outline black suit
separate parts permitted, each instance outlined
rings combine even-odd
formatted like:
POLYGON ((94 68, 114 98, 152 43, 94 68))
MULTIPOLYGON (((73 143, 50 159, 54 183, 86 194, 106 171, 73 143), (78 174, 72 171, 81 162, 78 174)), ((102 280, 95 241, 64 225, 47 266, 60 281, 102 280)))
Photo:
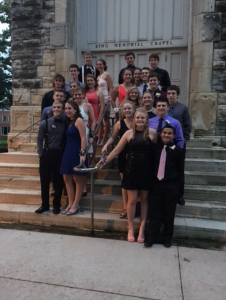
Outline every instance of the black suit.
POLYGON ((160 226, 163 219, 164 221, 163 238, 166 240, 170 240, 173 234, 175 212, 176 208, 177 201, 179 196, 179 192, 180 182, 182 174, 182 168, 183 162, 181 158, 181 153, 182 149, 176 146, 174 149, 169 148, 174 144, 168 144, 166 148, 166 155, 165 174, 163 179, 159 180, 157 177, 159 165, 160 158, 163 147, 163 143, 161 141, 154 145, 153 146, 153 151, 152 155, 153 159, 153 174, 152 189, 150 194, 149 213, 149 234, 152 239, 157 239, 160 233, 160 226))

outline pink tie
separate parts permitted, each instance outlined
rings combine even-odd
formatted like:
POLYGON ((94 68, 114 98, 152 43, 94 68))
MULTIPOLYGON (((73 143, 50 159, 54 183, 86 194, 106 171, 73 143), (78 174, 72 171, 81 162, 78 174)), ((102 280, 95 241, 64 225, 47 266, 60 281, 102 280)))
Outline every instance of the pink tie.
POLYGON ((166 146, 168 145, 164 145, 164 148, 162 150, 160 160, 158 171, 157 177, 160 181, 161 180, 164 178, 165 171, 166 155, 166 146))

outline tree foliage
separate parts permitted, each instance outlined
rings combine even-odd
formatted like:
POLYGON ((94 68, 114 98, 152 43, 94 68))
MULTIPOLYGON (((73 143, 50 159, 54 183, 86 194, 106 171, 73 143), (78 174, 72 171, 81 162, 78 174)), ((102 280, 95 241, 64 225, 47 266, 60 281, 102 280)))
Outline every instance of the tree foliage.
POLYGON ((10 18, 10 0, 3 0, 1 1, 0 2, 0 22, 8 24, 7 28, 3 30, 0 33, 0 107, 8 107, 8 105, 11 105, 12 101, 12 85, 11 62, 11 41, 10 18))

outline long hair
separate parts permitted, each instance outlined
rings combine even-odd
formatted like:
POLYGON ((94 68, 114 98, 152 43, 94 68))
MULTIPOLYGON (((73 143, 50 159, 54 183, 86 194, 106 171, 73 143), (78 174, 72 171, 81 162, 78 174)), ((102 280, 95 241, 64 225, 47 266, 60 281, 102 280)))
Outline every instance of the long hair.
POLYGON ((135 102, 131 100, 130 97, 130 93, 135 89, 137 90, 138 94, 138 96, 135 103, 136 108, 142 107, 141 106, 141 99, 139 91, 137 87, 132 87, 129 89, 128 90, 124 99, 124 101, 128 101, 135 102))
POLYGON ((136 109, 135 103, 134 105, 134 102, 126 100, 124 100, 119 107, 119 118, 120 120, 125 119, 125 117, 123 113, 123 109, 125 104, 130 104, 132 106, 133 110, 134 113, 136 109))
POLYGON ((71 121, 76 122, 77 119, 79 118, 83 119, 82 114, 81 116, 80 110, 78 105, 74 100, 70 99, 64 104, 70 104, 68 105, 72 106, 75 111, 75 112, 74 116, 72 120, 71 119, 67 117, 66 122, 67 120, 67 124, 68 126, 71 121))
POLYGON ((143 113, 145 115, 146 119, 146 123, 142 131, 142 136, 144 141, 145 140, 150 138, 149 135, 149 122, 148 115, 145 109, 143 108, 138 108, 135 113, 134 116, 134 118, 132 126, 133 134, 133 139, 135 136, 136 127, 135 122, 135 118, 137 113, 143 113))
POLYGON ((97 62, 99 61, 103 64, 104 68, 104 71, 106 71, 108 67, 107 66, 106 61, 103 59, 101 58, 97 60, 97 62))
POLYGON ((89 88, 87 84, 87 79, 88 77, 93 78, 95 82, 95 86, 94 87, 96 91, 98 87, 98 85, 97 80, 95 76, 91 74, 87 74, 85 77, 85 92, 89 91, 89 88))
MULTIPOLYGON (((130 71, 132 75, 131 84, 134 84, 133 69, 127 67, 127 68, 124 69, 122 73, 122 78, 123 78, 126 71, 130 71)), ((124 83, 124 78, 123 81, 124 83)))

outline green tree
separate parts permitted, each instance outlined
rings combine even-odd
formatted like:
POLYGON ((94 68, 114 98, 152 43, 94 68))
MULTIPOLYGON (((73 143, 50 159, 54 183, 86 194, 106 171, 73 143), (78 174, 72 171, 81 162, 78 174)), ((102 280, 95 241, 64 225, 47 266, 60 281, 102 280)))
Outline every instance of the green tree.
POLYGON ((0 1, 0 22, 8 24, 7 28, 3 30, 0 34, 0 107, 7 107, 7 106, 12 104, 12 85, 11 62, 11 41, 10 18, 10 0, 4 0, 0 1))

